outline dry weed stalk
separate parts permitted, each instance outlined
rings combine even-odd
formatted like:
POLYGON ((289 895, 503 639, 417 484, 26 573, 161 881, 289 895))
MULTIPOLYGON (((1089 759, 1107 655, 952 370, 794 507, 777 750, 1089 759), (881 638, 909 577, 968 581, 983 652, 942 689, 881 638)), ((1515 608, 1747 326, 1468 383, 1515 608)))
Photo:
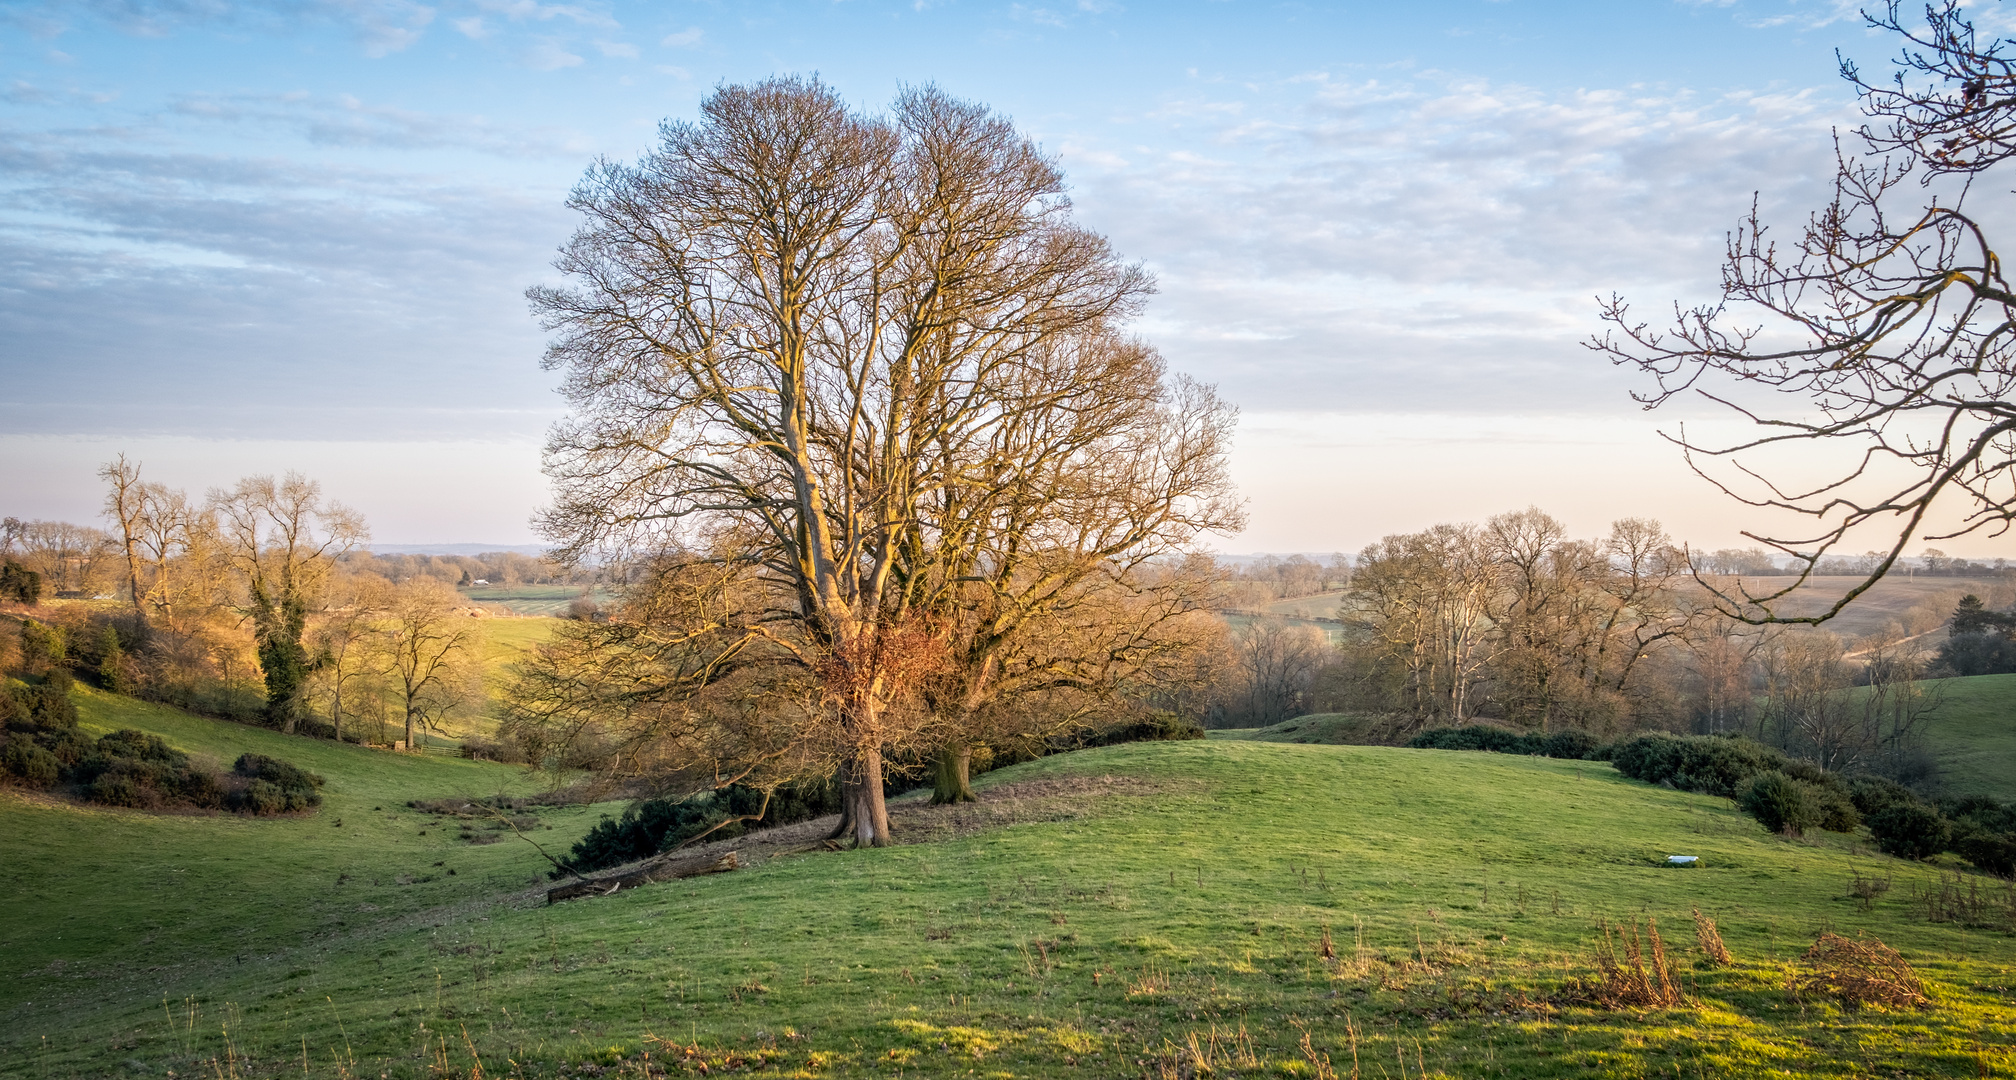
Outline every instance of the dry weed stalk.
POLYGON ((1934 886, 1922 889, 1913 885, 1913 901, 1923 912, 1927 921, 1956 923, 1961 925, 2016 930, 2016 882, 1997 882, 1984 885, 1982 878, 1954 873, 1942 873, 1934 886))
POLYGON ((1727 966, 1733 962, 1713 919, 1705 916, 1697 907, 1693 912, 1697 935, 1697 941, 1709 964, 1716 966, 1727 966))
POLYGON ((1864 911, 1872 910, 1874 900, 1890 891, 1892 881, 1888 875, 1864 877, 1858 871, 1851 868, 1850 894, 1859 900, 1864 911))
POLYGON ((1610 1009, 1675 1007, 1683 1003, 1684 996, 1654 919, 1648 918, 1646 936, 1642 941, 1635 917, 1628 930, 1600 921, 1601 945, 1595 959, 1599 977, 1590 983, 1570 980, 1570 992, 1610 1009), (1620 945, 1623 953, 1621 960, 1617 952, 1620 945))
POLYGON ((1852 1007, 1929 1008, 1932 1004, 1923 984, 1907 961, 1878 939, 1863 937, 1853 940, 1831 933, 1824 933, 1801 959, 1801 966, 1794 971, 1789 988, 1796 994, 1812 993, 1832 997, 1852 1007))

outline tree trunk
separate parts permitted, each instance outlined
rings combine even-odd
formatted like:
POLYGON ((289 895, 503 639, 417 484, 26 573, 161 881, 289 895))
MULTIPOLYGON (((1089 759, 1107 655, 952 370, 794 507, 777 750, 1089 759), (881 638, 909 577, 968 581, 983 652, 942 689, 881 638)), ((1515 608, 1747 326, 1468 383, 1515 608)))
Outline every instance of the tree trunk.
POLYGON ((624 889, 690 877, 736 870, 740 866, 738 853, 732 851, 720 856, 698 856, 657 861, 627 873, 601 878, 580 880, 549 890, 547 900, 549 905, 568 899, 609 895, 624 889))
POLYGON ((413 713, 409 708, 405 713, 405 747, 407 752, 415 752, 413 713))
POLYGON ((882 781, 882 757, 879 748, 867 748, 858 752, 856 759, 848 765, 853 777, 847 791, 847 815, 851 820, 855 847, 883 847, 889 844, 889 823, 882 781))
POLYGON ((937 805, 977 801, 970 785, 970 772, 973 746, 962 742, 941 748, 938 754, 935 778, 935 788, 931 803, 937 805))

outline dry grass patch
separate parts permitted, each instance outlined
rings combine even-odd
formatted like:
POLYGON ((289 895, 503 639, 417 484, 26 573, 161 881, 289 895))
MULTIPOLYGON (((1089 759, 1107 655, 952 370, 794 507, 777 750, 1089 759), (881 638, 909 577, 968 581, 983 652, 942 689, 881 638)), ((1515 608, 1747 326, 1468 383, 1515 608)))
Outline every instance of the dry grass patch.
POLYGON ((1794 994, 1828 996, 1853 1007, 1877 1006, 1898 1009, 1923 1009, 1932 1006, 1923 984, 1908 962, 1896 951, 1875 938, 1850 939, 1831 933, 1824 933, 1804 955, 1790 980, 1794 994))

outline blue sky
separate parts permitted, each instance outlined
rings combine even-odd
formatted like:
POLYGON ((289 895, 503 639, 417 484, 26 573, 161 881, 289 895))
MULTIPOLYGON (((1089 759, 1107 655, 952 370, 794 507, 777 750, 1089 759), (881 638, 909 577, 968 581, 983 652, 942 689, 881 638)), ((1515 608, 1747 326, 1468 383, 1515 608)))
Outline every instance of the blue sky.
POLYGON ((1593 295, 1619 290, 1652 308, 1714 289, 1722 235, 1756 192, 1787 226, 1820 200, 1830 162, 1829 126, 1854 120, 1834 50, 1880 66, 1891 45, 1864 32, 1852 5, 1764 0, 1717 3, 1116 3, 1109 0, 572 4, 509 0, 242 2, 235 0, 0 0, 0 463, 0 513, 92 518, 95 464, 122 449, 166 481, 198 490, 252 472, 301 467, 369 516, 381 541, 534 541, 525 519, 544 497, 537 443, 558 409, 522 297, 571 228, 563 195, 594 156, 635 157, 664 117, 689 117, 713 85, 781 72, 817 72, 861 107, 880 107, 902 84, 931 81, 1011 115, 1065 165, 1081 219, 1158 273, 1162 290, 1138 326, 1181 369, 1215 383, 1244 410, 1235 468, 1251 501, 1253 528, 1221 545, 1229 551, 1352 550, 1386 533, 1539 503, 1588 533, 1623 515, 1655 516, 1700 542, 1727 543, 1744 521, 1680 466, 1628 393, 1634 382, 1578 345, 1595 328, 1593 295))

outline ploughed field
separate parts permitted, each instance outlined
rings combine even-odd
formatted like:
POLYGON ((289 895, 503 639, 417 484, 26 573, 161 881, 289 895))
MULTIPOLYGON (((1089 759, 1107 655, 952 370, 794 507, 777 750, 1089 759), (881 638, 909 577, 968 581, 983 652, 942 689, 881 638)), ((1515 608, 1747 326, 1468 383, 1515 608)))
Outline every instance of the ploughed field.
MULTIPOLYGON (((546 907, 541 856, 512 829, 406 808, 406 800, 530 793, 522 774, 506 767, 289 739, 86 692, 79 703, 91 728, 138 727, 220 760, 248 748, 293 760, 328 777, 321 811, 300 819, 141 815, 0 794, 10 871, 0 898, 0 1076, 491 1077, 700 1075, 742 1070, 806 1076, 1275 1076, 1376 1076, 1980 1076, 2016 1071, 2016 937, 1927 918, 1915 894, 1938 886, 1942 870, 1876 855, 1855 836, 1793 841, 1768 835, 1722 800, 1647 787, 1596 763, 1376 747, 1218 740, 1121 746, 1062 755, 985 775, 979 806, 930 808, 899 799, 900 847, 830 852, 810 827, 782 842, 737 841, 751 867, 546 907), (1880 937, 1918 968, 1931 1008, 1856 1010, 1786 986, 1821 932, 1880 937), (1587 1000, 1602 924, 1656 919, 1686 1000, 1677 1007, 1609 1010, 1587 1000), (1710 967, 1695 943, 1694 908, 1717 921, 1734 963, 1710 967), (1856 877, 1889 884, 1866 903, 1850 893, 1856 877), (1668 854, 1699 855, 1696 869, 1666 869, 1668 854)), ((586 829, 597 807, 513 809, 524 835, 557 852, 586 829)), ((1978 898, 2001 885, 1964 877, 1978 898)))

